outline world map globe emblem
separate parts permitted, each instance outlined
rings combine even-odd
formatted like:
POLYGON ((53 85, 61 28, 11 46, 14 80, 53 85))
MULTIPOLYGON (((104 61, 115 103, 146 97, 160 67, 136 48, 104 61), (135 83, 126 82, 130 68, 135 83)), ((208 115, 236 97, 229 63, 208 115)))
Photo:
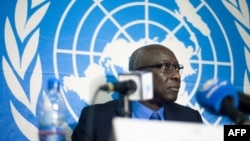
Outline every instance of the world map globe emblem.
MULTIPOLYGON (((229 118, 214 115, 204 110, 197 102, 195 96, 197 89, 210 78, 223 77, 234 79, 232 75, 234 71, 231 47, 224 29, 211 7, 207 3, 203 1, 194 2, 177 0, 173 1, 161 1, 153 0, 148 2, 140 1, 116 1, 116 4, 110 5, 108 1, 94 1, 88 2, 76 1, 69 3, 61 18, 57 28, 54 47, 54 73, 63 80, 64 96, 70 116, 69 120, 77 122, 81 109, 92 102, 94 93, 99 86, 109 81, 114 81, 121 72, 128 71, 127 66, 129 56, 135 49, 146 44, 157 43, 165 45, 174 51, 180 63, 184 65, 184 70, 182 74, 182 83, 177 102, 199 110, 204 118, 204 122, 208 124, 217 124, 230 122, 229 118), (216 30, 210 31, 212 25, 216 30), (218 48, 223 55, 217 53, 218 48), (74 10, 78 11, 76 16, 74 10)), ((100 99, 104 101, 112 100, 116 98, 115 94, 100 93, 100 99)))

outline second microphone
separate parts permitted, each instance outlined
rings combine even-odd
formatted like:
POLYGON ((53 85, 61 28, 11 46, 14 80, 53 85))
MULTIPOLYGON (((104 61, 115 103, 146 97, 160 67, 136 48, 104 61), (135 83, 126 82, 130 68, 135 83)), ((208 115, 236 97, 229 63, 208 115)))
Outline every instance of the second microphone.
POLYGON ((109 82, 106 84, 101 86, 100 89, 106 91, 114 91, 118 92, 122 95, 128 95, 129 99, 132 100, 145 100, 152 99, 153 97, 153 79, 152 72, 144 71, 129 71, 131 72, 123 73, 119 74, 119 81, 113 83, 109 82))

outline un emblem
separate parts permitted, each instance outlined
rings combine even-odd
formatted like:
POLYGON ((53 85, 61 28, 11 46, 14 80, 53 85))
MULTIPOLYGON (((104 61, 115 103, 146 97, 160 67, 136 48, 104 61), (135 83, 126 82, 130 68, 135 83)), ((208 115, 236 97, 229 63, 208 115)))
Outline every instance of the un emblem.
MULTIPOLYGON (((182 75, 183 80, 181 90, 179 94, 178 103, 189 106, 200 111, 204 118, 205 123, 210 124, 214 124, 227 123, 232 122, 227 118, 213 115, 205 111, 198 105, 194 96, 198 87, 210 78, 223 77, 234 79, 234 75, 233 56, 229 39, 218 17, 209 5, 205 2, 193 3, 186 1, 175 0, 166 2, 160 1, 139 2, 135 1, 134 2, 120 1, 112 5, 108 4, 108 1, 94 1, 88 4, 79 1, 70 3, 61 19, 62 23, 58 27, 58 35, 55 39, 56 44, 54 46, 55 53, 54 62, 56 75, 60 75, 64 82, 65 96, 69 104, 68 108, 74 120, 77 121, 82 107, 89 104, 98 85, 102 84, 109 80, 108 74, 110 74, 116 77, 118 73, 127 70, 127 66, 128 58, 132 51, 145 44, 152 43, 158 43, 166 45, 175 52, 180 63, 186 66, 182 75), (72 22, 71 18, 77 18, 77 21, 72 22), (65 58, 72 61, 64 62, 65 58), (65 42, 65 36, 69 38, 65 42), (225 54, 217 54, 222 51, 225 54), (77 13, 72 12, 77 9, 77 13), (68 27, 72 28, 69 32, 68 27), (79 6, 83 7, 80 10, 79 6)), ((113 95, 100 94, 103 101, 114 99, 113 95)))

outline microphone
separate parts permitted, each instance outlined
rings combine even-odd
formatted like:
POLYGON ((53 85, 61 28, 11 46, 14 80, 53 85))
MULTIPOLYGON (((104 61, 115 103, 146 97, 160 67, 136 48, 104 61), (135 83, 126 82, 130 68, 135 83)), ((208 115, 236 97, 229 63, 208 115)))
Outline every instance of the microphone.
POLYGON ((214 79, 210 79, 212 80, 207 81, 198 91, 196 95, 197 99, 198 102, 203 106, 209 110, 218 114, 220 114, 225 115, 229 117, 237 124, 244 124, 246 121, 245 116, 242 112, 238 110, 239 102, 239 97, 237 92, 229 82, 225 80, 214 79))
POLYGON ((250 95, 249 94, 245 94, 242 92, 238 92, 239 100, 239 110, 243 112, 243 113, 250 114, 250 95))
POLYGON ((123 95, 128 95, 128 99, 131 100, 145 100, 152 99, 153 97, 153 85, 152 72, 146 71, 129 71, 131 72, 121 73, 118 75, 118 79, 119 81, 114 83, 110 82, 101 86, 100 89, 106 91, 114 91, 118 92, 123 95))
POLYGON ((134 82, 136 81, 130 80, 126 81, 125 81, 114 83, 108 82, 108 83, 100 87, 101 90, 108 91, 115 91, 119 92, 123 94, 130 94, 136 91, 137 87, 136 83, 134 82))

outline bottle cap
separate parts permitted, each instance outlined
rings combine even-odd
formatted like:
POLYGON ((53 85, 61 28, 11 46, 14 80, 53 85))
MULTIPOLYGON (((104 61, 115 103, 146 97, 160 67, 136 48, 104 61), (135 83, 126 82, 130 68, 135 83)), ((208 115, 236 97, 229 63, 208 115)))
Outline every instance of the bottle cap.
POLYGON ((55 89, 60 90, 60 81, 56 78, 50 78, 50 80, 49 78, 47 82, 48 86, 47 84, 48 90, 50 90, 55 89))

